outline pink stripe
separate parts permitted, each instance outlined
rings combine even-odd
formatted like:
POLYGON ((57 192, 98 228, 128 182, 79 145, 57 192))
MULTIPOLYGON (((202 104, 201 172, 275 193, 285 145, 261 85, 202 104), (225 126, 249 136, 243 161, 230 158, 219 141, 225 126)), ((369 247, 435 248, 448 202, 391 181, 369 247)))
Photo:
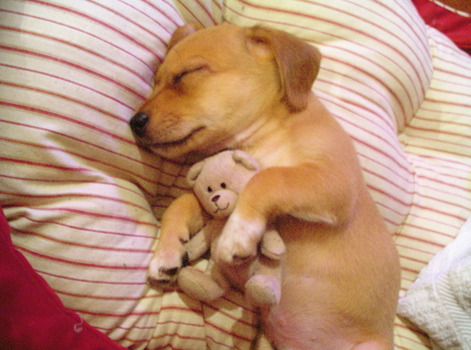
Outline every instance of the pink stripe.
MULTIPOLYGON (((229 313, 223 309, 219 309, 219 308, 213 305, 209 304, 205 304, 205 308, 206 307, 211 310, 219 313, 242 324, 244 324, 250 326, 252 325, 252 323, 244 319, 238 319, 236 316, 229 313)), ((232 300, 226 297, 228 296, 223 296, 222 298, 227 302, 244 309, 244 311, 248 312, 251 314, 255 313, 254 312, 254 311, 246 305, 235 304, 233 300, 232 300)), ((228 332, 225 329, 224 332, 228 332)))
MULTIPOLYGON (((436 82, 436 85, 445 84, 454 85, 452 86, 460 87, 463 89, 467 89, 471 88, 471 81, 469 85, 463 82, 464 79, 455 79, 452 78, 455 78, 444 74, 441 75, 436 76, 438 77, 434 77, 434 82, 436 82), (454 80, 447 80, 448 78, 454 79, 454 80)), ((433 70, 437 71, 440 69, 436 68, 433 70)), ((464 77, 459 77, 462 78, 464 77)))
POLYGON ((175 306, 164 306, 159 309, 161 310, 151 311, 143 311, 139 312, 135 311, 131 312, 112 314, 114 313, 105 313, 90 311, 92 310, 74 309, 74 310, 80 313, 101 317, 112 317, 135 316, 158 316, 161 312, 168 311, 175 311, 192 313, 201 314, 200 310, 195 309, 175 306))
POLYGON ((75 81, 69 80, 63 77, 54 75, 48 73, 30 69, 23 67, 4 64, 0 63, 0 67, 2 66, 21 71, 20 74, 24 71, 25 72, 29 72, 49 77, 63 81, 80 87, 102 96, 113 101, 126 108, 131 112, 135 110, 135 106, 130 106, 126 104, 122 101, 110 95, 103 93, 103 91, 94 89, 92 87, 81 84, 75 81))
MULTIPOLYGON (((348 11, 343 11, 341 6, 334 7, 326 5, 326 3, 318 3, 317 6, 328 8, 349 17, 353 17, 378 28, 378 31, 383 31, 396 38, 408 47, 409 51, 416 58, 412 60, 401 51, 393 50, 405 59, 413 69, 416 77, 411 77, 410 75, 402 66, 398 65, 398 68, 402 70, 409 78, 411 82, 422 81, 421 77, 417 70, 417 69, 421 69, 423 74, 426 76, 428 75, 423 65, 416 65, 414 61, 415 60, 422 62, 424 58, 429 59, 428 49, 419 36, 413 37, 409 35, 412 31, 412 27, 407 22, 403 20, 402 16, 395 14, 395 19, 400 18, 402 22, 406 25, 409 31, 406 30, 402 27, 396 25, 395 21, 390 21, 389 18, 382 13, 378 13, 373 11, 369 8, 363 6, 356 2, 352 2, 348 0, 343 0, 351 5, 373 12, 376 16, 381 17, 383 20, 395 25, 401 32, 417 45, 413 47, 405 40, 403 36, 400 36, 395 33, 388 30, 384 26, 369 20, 367 17, 355 15, 355 11, 351 9, 348 11), (417 46, 422 46, 424 55, 421 58, 417 53, 417 46)), ((418 88, 414 85, 417 94, 426 94, 422 84, 419 84, 418 88)), ((379 35, 372 37, 377 41, 391 48, 394 46, 382 40, 377 40, 381 37, 379 35)), ((389 61, 397 63, 381 52, 381 51, 376 51, 382 56, 389 61)), ((381 3, 379 4, 392 12, 393 12, 390 8, 381 3)), ((353 27, 346 26, 342 24, 343 27, 351 29, 353 27)), ((309 3, 309 1, 303 0, 301 1, 309 3)), ((365 32, 362 32, 365 36, 365 32)))
POLYGON ((45 242, 53 242, 55 247, 57 247, 56 243, 62 245, 64 249, 72 248, 83 248, 90 249, 92 254, 96 254, 97 251, 116 252, 133 254, 138 253, 150 254, 153 251, 149 249, 136 249, 126 248, 128 249, 121 248, 117 248, 105 246, 82 244, 75 242, 68 241, 55 238, 35 232, 28 231, 16 229, 14 229, 14 233, 17 233, 27 235, 31 237, 41 238, 45 242))
MULTIPOLYGON (((150 66, 148 62, 145 61, 131 52, 126 50, 124 47, 116 45, 116 44, 110 41, 105 40, 105 38, 96 35, 92 33, 86 31, 82 28, 76 28, 64 23, 46 18, 35 16, 28 13, 23 13, 2 9, 0 9, 0 12, 3 12, 40 20, 46 22, 53 23, 53 24, 68 28, 99 40, 116 49, 123 52, 142 63, 142 64, 148 68, 148 70, 152 72, 154 70, 152 66, 150 66)), ((162 60, 159 56, 158 59, 161 63, 162 60)))
POLYGON ((204 25, 201 19, 193 13, 185 3, 183 3, 179 0, 178 1, 178 2, 182 8, 184 8, 194 19, 200 25, 204 27, 204 25))
MULTIPOLYGON (((229 331, 221 327, 223 326, 217 325, 215 323, 211 322, 206 318, 205 321, 204 319, 206 325, 210 327, 215 329, 220 332, 227 335, 247 342, 251 342, 253 340, 252 339, 242 335, 235 333, 229 331)), ((251 323, 246 323, 250 326, 253 326, 253 324, 251 323)), ((216 311, 220 311, 222 310, 218 310, 216 311)), ((241 321, 241 319, 238 320, 241 321)))
POLYGON ((10 51, 40 58, 52 61, 56 61, 57 63, 66 65, 78 70, 83 71, 89 74, 109 82, 129 92, 137 97, 143 101, 146 97, 137 91, 117 80, 105 75, 86 67, 70 61, 67 61, 58 57, 45 54, 34 51, 12 47, 0 45, 0 50, 10 51))
MULTIPOLYGON (((229 341, 228 344, 217 341, 212 336, 208 335, 206 335, 207 339, 211 342, 208 345, 212 343, 213 344, 217 346, 217 349, 220 349, 222 347, 230 349, 239 350, 241 350, 241 348, 233 344, 232 345, 232 340, 229 341)), ((246 349, 250 344, 246 344, 242 349, 246 349)), ((230 339, 234 337, 233 336, 232 333, 229 339, 230 339)), ((228 339, 224 339, 227 341, 228 339)), ((255 326, 256 325, 252 326, 255 327, 255 326)), ((211 346, 208 347, 211 348, 211 346)), ((250 342, 252 341, 251 339, 250 342)), ((247 343, 249 342, 248 340, 247 343)))
MULTIPOLYGON (((383 106, 388 106, 390 103, 389 97, 385 95, 382 91, 374 90, 365 82, 346 75, 328 68, 323 68, 324 71, 329 72, 354 81, 357 84, 361 85, 366 90, 372 91, 368 93, 365 91, 354 90, 347 85, 343 85, 326 79, 319 78, 316 80, 325 84, 330 87, 334 86, 338 88, 349 92, 367 101, 372 105, 384 112, 387 116, 388 113, 383 106), (374 100, 372 93, 380 96, 383 101, 384 105, 374 100)), ((365 116, 359 114, 358 117, 366 120, 370 123, 372 123, 388 134, 393 133, 396 135, 394 131, 394 126, 390 118, 382 118, 378 122, 378 112, 371 108, 367 108, 365 104, 356 103, 352 101, 341 101, 333 104, 346 108, 349 106, 354 106, 369 112, 377 118, 373 119, 369 119, 365 116), (387 128, 383 125, 386 124, 387 128)), ((330 97, 332 101, 337 101, 338 97, 333 96, 327 93, 319 98, 326 100, 330 97)))
POLYGON ((69 200, 76 198, 86 198, 99 199, 108 201, 113 202, 127 206, 134 207, 138 209, 143 212, 150 214, 152 213, 148 208, 137 204, 133 202, 124 200, 119 198, 112 197, 96 194, 98 193, 91 194, 75 193, 71 192, 63 193, 58 193, 53 195, 41 194, 43 195, 24 194, 12 192, 2 191, 0 188, 0 194, 6 195, 6 196, 11 198, 15 197, 19 198, 38 199, 58 199, 65 198, 69 200))
POLYGON ((102 158, 94 158, 86 156, 82 153, 75 152, 57 147, 49 146, 45 146, 41 144, 36 144, 24 141, 22 141, 1 137, 0 136, 0 140, 14 144, 17 144, 40 149, 44 149, 48 151, 55 151, 63 153, 68 155, 72 155, 80 159, 96 163, 109 167, 124 173, 135 177, 147 182, 152 185, 155 184, 156 178, 148 178, 141 174, 141 172, 136 172, 132 171, 128 167, 124 168, 116 165, 116 162, 107 162, 102 158))
MULTIPOLYGON (((166 46, 166 41, 156 34, 155 30, 149 30, 148 28, 141 25, 135 21, 134 21, 132 17, 128 17, 124 15, 123 14, 124 11, 119 11, 115 10, 111 7, 108 7, 104 5, 93 0, 88 0, 89 2, 94 4, 99 7, 103 8, 133 25, 137 27, 147 33, 152 37, 156 38, 157 40, 161 42, 162 45, 166 46)), ((139 11, 142 15, 144 13, 140 11, 139 11)), ((164 26, 160 25, 161 29, 164 26)), ((155 21, 154 21, 154 23, 159 23, 155 21)), ((145 16, 149 18, 151 17, 147 16, 145 16)), ((128 25, 130 24, 126 24, 126 26, 128 25)), ((124 32, 120 32, 121 34, 124 32)), ((104 22, 99 22, 102 23, 104 22)))
MULTIPOLYGON (((168 325, 175 326, 179 326, 179 325, 187 327, 194 327, 202 329, 204 328, 204 325, 197 323, 169 320, 165 320, 167 321, 159 321, 154 324, 151 324, 143 326, 136 324, 127 327, 121 324, 115 327, 112 328, 115 329, 119 329, 128 331, 139 330, 154 330, 160 326, 164 326, 168 325)), ((102 329, 106 329, 104 328, 99 328, 102 329)))
POLYGON ((74 261, 59 258, 46 255, 24 248, 25 247, 15 246, 18 250, 26 254, 31 255, 43 259, 65 264, 69 265, 73 265, 86 267, 99 269, 112 270, 120 270, 124 271, 137 270, 143 271, 147 270, 148 266, 133 266, 125 265, 127 266, 119 265, 103 265, 74 261))
POLYGON ((145 163, 141 160, 134 159, 129 156, 125 154, 119 153, 113 150, 108 149, 102 146, 94 144, 86 140, 75 137, 69 134, 62 133, 48 128, 44 128, 39 126, 10 121, 11 120, 2 120, 0 117, 0 123, 4 123, 23 127, 37 130, 46 131, 52 134, 59 135, 66 138, 85 144, 92 147, 106 152, 123 158, 127 160, 135 162, 138 164, 148 168, 160 171, 160 168, 157 166, 149 163, 145 163))
POLYGON ((77 214, 92 217, 103 219, 109 219, 109 220, 126 222, 150 227, 157 228, 156 224, 152 222, 148 222, 140 220, 133 219, 129 217, 100 213, 81 210, 73 208, 62 207, 56 208, 45 208, 35 207, 31 206, 30 208, 37 211, 56 212, 61 212, 77 214))
MULTIPOLYGON (((64 275, 54 274, 48 271, 48 272, 39 269, 35 269, 39 274, 47 276, 64 280, 87 283, 101 285, 124 286, 135 286, 137 287, 147 285, 146 281, 139 282, 135 282, 123 281, 121 280, 118 282, 102 280, 87 280, 83 279, 75 278, 69 275, 64 275)), ((162 297, 163 293, 159 295, 155 295, 155 297, 162 297)))
MULTIPOLYGON (((41 177, 37 178, 29 178, 21 176, 13 176, 2 174, 0 174, 0 178, 4 178, 16 180, 21 181, 35 182, 48 183, 75 184, 79 185, 84 184, 89 184, 90 180, 63 179, 46 179, 41 177)), ((142 192, 120 185, 116 183, 110 183, 99 181, 93 181, 94 185, 95 184, 106 186, 111 186, 115 188, 119 188, 121 190, 126 191, 139 196, 139 198, 144 199, 145 198, 142 192)))
POLYGON ((51 111, 35 107, 25 105, 21 105, 4 101, 0 101, 0 105, 15 108, 45 115, 65 121, 70 122, 92 130, 111 137, 118 140, 131 145, 135 145, 135 141, 128 139, 107 131, 96 126, 68 116, 52 112, 51 111))
MULTIPOLYGON (((424 127, 415 126, 413 122, 407 126, 407 130, 414 130, 422 132, 437 134, 435 135, 437 136, 441 135, 456 136, 460 138, 469 136, 469 134, 465 132, 461 133, 446 131, 443 127, 443 125, 440 125, 439 128, 435 129, 424 127)), ((463 143, 452 142, 448 140, 445 140, 441 138, 431 138, 423 136, 413 135, 414 138, 421 139, 425 139, 437 141, 441 143, 446 143, 455 145, 466 148, 471 148, 471 141, 469 146, 463 143)), ((471 124, 470 127, 471 129, 471 124)))
POLYGON ((6 86, 12 87, 29 91, 32 91, 52 96, 68 101, 93 110, 113 119, 122 122, 126 124, 128 123, 128 118, 123 118, 117 115, 111 113, 92 104, 90 104, 85 101, 74 98, 69 95, 61 94, 52 90, 48 90, 32 86, 14 83, 7 81, 0 80, 0 84, 6 86))
POLYGON ((436 109, 432 109, 433 106, 427 106, 427 108, 422 106, 415 116, 413 118, 411 122, 416 119, 421 120, 432 123, 437 122, 444 126, 451 125, 461 127, 471 127, 471 124, 464 122, 457 121, 456 119, 461 120, 465 118, 469 118, 469 115, 464 113, 459 113, 452 111, 446 111, 447 118, 455 117, 455 120, 440 120, 443 116, 443 111, 436 109), (431 113, 436 113, 438 117, 428 117, 431 113))
POLYGON ((28 0, 30 1, 39 4, 43 5, 47 7, 58 9, 87 19, 113 31, 140 47, 152 55, 158 60, 162 59, 155 52, 151 50, 146 46, 131 36, 126 33, 120 28, 115 27, 99 19, 85 13, 80 12, 71 8, 54 4, 48 2, 37 0, 28 0))
POLYGON ((106 56, 101 54, 97 51, 90 50, 86 47, 79 45, 75 44, 71 41, 60 39, 59 38, 27 30, 10 27, 2 26, 0 24, 0 30, 11 31, 23 34, 28 34, 32 36, 37 38, 37 37, 53 41, 78 49, 96 57, 129 72, 143 83, 149 84, 149 81, 144 76, 140 75, 138 71, 131 69, 132 66, 122 64, 106 56))
POLYGON ((60 166, 29 161, 16 159, 5 157, 0 157, 1 162, 10 162, 29 165, 32 166, 42 167, 47 168, 56 169, 64 171, 83 172, 87 173, 92 171, 88 169, 81 167, 72 167, 60 166))
MULTIPOLYGON (((470 156, 468 150, 471 146, 463 145, 462 143, 445 141, 440 140, 436 140, 436 138, 415 135, 412 137, 416 140, 425 140, 428 144, 432 140, 432 144, 439 143, 446 144, 454 146, 453 151, 448 149, 449 150, 444 151, 442 147, 434 146, 436 147, 427 146, 420 144, 408 144, 406 148, 415 148, 423 150, 429 150, 436 151, 440 153, 445 153, 462 157, 463 156, 470 156), (466 147, 468 149, 462 149, 466 147)), ((462 137, 467 137, 467 135, 462 135, 462 137)))
MULTIPOLYGON (((146 1, 146 5, 155 10, 161 15, 166 18, 171 22, 172 22, 175 27, 175 28, 181 25, 181 24, 174 20, 174 16, 180 19, 180 15, 179 14, 176 10, 173 4, 171 4, 167 1, 161 0, 161 2, 167 4, 168 8, 168 9, 165 10, 172 10, 172 14, 170 16, 168 12, 167 12, 162 9, 158 6, 155 5, 151 2, 146 1)), ((167 27, 162 26, 162 23, 157 20, 153 17, 143 12, 132 5, 131 4, 121 0, 121 2, 125 3, 129 6, 133 8, 149 18, 151 20, 160 26, 164 30, 168 33, 170 33, 167 27)))
POLYGON ((139 234, 132 232, 133 233, 120 232, 108 231, 95 229, 88 227, 68 225, 68 224, 62 222, 50 220, 42 220, 34 219, 26 215, 19 215, 14 217, 16 221, 21 218, 29 221, 33 223, 44 225, 54 225, 74 230, 77 230, 85 232, 95 233, 103 235, 108 235, 112 236, 134 238, 138 239, 151 240, 156 240, 156 235, 150 235, 152 236, 139 234))

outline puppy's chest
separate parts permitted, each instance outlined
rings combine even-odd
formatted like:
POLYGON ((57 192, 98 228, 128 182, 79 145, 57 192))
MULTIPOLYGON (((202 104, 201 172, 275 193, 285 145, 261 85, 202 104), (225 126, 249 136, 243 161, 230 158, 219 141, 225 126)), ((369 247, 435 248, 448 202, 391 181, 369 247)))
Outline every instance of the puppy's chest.
POLYGON ((276 166, 294 166, 295 155, 292 154, 291 148, 289 144, 285 142, 274 142, 268 144, 254 150, 252 154, 254 158, 258 160, 262 168, 266 168, 276 166))

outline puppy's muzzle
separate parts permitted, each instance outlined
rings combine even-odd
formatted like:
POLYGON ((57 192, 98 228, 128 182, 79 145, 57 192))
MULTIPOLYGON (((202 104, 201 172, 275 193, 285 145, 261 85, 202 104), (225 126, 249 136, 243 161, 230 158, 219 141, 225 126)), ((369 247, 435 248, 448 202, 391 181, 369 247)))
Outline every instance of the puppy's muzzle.
POLYGON ((130 126, 133 131, 138 137, 142 137, 145 135, 146 127, 148 123, 149 119, 149 115, 146 113, 142 112, 138 112, 131 118, 130 122, 130 126))

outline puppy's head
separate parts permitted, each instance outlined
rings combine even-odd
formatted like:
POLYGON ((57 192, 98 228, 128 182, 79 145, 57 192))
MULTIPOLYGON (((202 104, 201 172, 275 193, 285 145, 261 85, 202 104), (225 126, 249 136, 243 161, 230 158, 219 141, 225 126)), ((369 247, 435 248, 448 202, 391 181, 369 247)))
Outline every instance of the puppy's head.
POLYGON ((186 25, 177 30, 170 41, 166 57, 155 77, 156 86, 150 98, 144 103, 131 120, 130 124, 140 144, 164 158, 182 160, 187 156, 205 157, 226 148, 237 147, 241 139, 250 135, 252 129, 261 127, 266 120, 280 114, 286 115, 303 110, 306 106, 311 87, 318 72, 320 61, 320 54, 318 50, 293 36, 281 31, 259 27, 243 28, 232 25, 223 25, 201 30, 192 25, 186 25))

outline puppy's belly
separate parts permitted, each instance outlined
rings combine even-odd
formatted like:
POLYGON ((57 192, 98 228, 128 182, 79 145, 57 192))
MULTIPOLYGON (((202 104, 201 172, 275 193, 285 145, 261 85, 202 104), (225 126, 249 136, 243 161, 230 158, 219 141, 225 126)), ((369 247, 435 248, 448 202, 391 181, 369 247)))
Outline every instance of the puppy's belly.
POLYGON ((341 316, 335 311, 331 309, 332 305, 322 302, 319 298, 323 299, 327 296, 320 296, 319 287, 314 279, 310 277, 291 278, 287 277, 285 281, 280 304, 268 310, 262 311, 262 316, 267 335, 277 349, 304 350, 334 350, 350 349, 353 344, 348 338, 348 321, 342 326, 341 316))
POLYGON ((280 304, 270 310, 265 310, 262 315, 267 335, 278 349, 303 350, 336 350, 351 349, 355 344, 367 340, 372 333, 381 336, 384 324, 381 316, 384 312, 378 292, 379 279, 372 276, 372 280, 364 277, 370 260, 364 258, 365 251, 357 251, 352 241, 308 238, 312 243, 307 243, 305 236, 298 234, 294 240, 284 238, 287 245, 287 253, 280 304))

